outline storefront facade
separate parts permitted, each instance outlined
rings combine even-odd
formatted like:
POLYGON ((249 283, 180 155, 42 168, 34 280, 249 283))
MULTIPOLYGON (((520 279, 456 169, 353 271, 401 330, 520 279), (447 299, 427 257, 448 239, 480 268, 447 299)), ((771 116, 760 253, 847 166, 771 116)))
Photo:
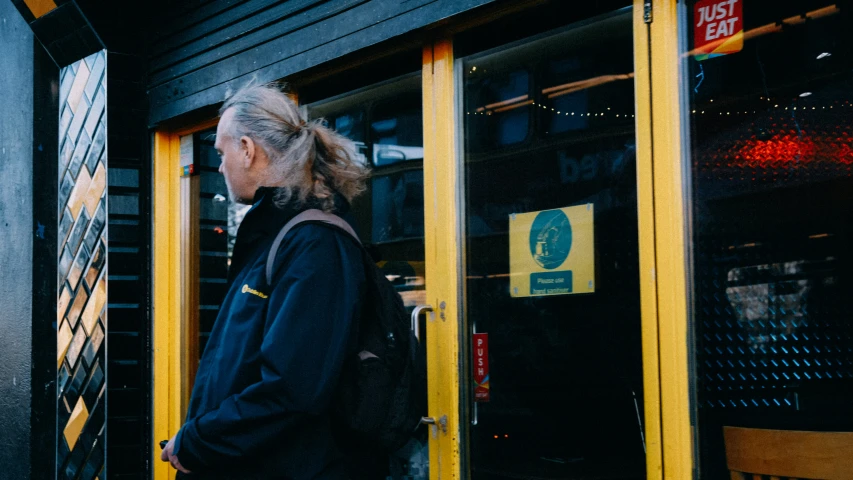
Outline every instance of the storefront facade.
MULTIPOLYGON (((104 45, 64 65, 57 54, 58 176, 57 188, 56 252, 56 356, 33 347, 32 361, 56 379, 56 401, 57 478, 171 478, 172 469, 159 461, 157 443, 180 429, 198 361, 219 309, 234 235, 245 208, 229 203, 213 146, 218 107, 227 93, 249 82, 283 81, 308 118, 321 118, 354 141, 372 173, 367 192, 352 205, 361 236, 403 298, 427 353, 429 402, 417 449, 408 453, 409 478, 520 478, 717 479, 736 473, 845 479, 851 433, 822 436, 819 432, 853 432, 853 322, 850 317, 853 160, 850 20, 853 4, 846 2, 697 1, 601 2, 571 6, 556 2, 247 1, 194 4, 159 12, 146 31, 149 43, 131 56, 104 45), (802 453, 825 446, 819 465, 797 466, 742 460, 769 453, 740 447, 737 439, 771 430, 812 432, 789 443, 802 453), (148 67, 137 82, 128 59, 141 57, 148 67)), ((32 417, 46 411, 32 390, 32 417)))

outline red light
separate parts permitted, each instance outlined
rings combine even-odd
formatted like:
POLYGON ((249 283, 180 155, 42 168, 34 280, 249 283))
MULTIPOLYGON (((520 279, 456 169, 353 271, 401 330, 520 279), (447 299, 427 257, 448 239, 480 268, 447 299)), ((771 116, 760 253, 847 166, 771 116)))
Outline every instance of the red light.
POLYGON ((218 226, 213 229, 215 233, 220 234, 220 235, 224 233, 225 232, 223 228, 218 226))
POLYGON ((737 152, 730 166, 748 166, 765 168, 770 167, 787 167, 791 164, 807 164, 818 161, 836 162, 848 165, 853 164, 853 148, 846 137, 815 141, 808 133, 801 136, 776 134, 770 140, 758 140, 752 139, 745 141, 743 145, 737 152))
POLYGON ((736 158, 747 162, 755 162, 761 165, 776 165, 795 162, 805 163, 814 160, 816 151, 815 143, 807 138, 799 138, 786 135, 776 135, 769 140, 748 140, 738 153, 736 158))

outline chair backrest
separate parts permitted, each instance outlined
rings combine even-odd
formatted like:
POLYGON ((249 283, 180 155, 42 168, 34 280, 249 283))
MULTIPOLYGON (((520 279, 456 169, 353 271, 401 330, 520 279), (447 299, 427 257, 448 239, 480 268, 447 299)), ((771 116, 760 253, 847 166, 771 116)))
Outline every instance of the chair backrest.
POLYGON ((732 480, 750 480, 765 475, 773 478, 838 480, 853 480, 853 432, 823 432, 774 430, 730 427, 724 427, 724 435, 728 468, 731 472, 732 480))

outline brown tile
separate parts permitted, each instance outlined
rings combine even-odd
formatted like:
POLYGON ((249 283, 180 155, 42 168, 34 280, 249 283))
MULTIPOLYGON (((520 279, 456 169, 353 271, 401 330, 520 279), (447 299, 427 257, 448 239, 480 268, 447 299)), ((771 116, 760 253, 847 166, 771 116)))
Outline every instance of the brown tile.
POLYGON ((71 292, 67 285, 63 285, 62 289, 57 306, 57 325, 61 321, 65 314, 69 304, 71 300, 71 292))
POLYGON ((78 288, 76 297, 66 317, 71 327, 76 329, 77 323, 80 315, 85 305, 85 303, 88 299, 88 295, 84 288, 78 288))
POLYGON ((89 417, 89 413, 81 396, 78 400, 69 420, 64 429, 63 433, 70 449, 72 451, 89 417))
POLYGON ((59 369, 66 354, 72 338, 73 336, 71 329, 66 321, 63 320, 57 334, 57 369, 59 369))
POLYGON ((94 175, 91 180, 83 201, 87 209, 90 216, 94 216, 99 202, 100 202, 106 186, 106 169, 103 163, 99 163, 94 175))
POLYGON ((96 287, 92 292, 91 296, 81 317, 82 322, 87 334, 91 335, 100 314, 106 302, 107 297, 106 292, 106 279, 102 276, 96 287))
POLYGON ((105 253, 103 248, 98 244, 92 258, 89 270, 86 276, 86 282, 90 289, 94 288, 95 283, 99 275, 104 264, 104 259, 102 258, 105 253))
POLYGON ((83 328, 78 327, 75 332, 67 352, 66 358, 70 366, 74 368, 85 344, 87 336, 83 328))
POLYGON ((77 219, 83 206, 83 202, 88 191, 92 180, 87 169, 81 169, 68 200, 67 205, 74 219, 77 219))

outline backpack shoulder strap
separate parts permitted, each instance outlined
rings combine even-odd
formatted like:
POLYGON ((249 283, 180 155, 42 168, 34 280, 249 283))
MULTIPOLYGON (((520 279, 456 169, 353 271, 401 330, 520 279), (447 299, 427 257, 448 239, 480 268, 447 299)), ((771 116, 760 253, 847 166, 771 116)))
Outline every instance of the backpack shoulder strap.
POLYGON ((267 285, 271 285, 272 281, 275 257, 285 236, 295 227, 300 224, 308 222, 321 222, 329 224, 338 228, 344 231, 352 237, 357 243, 361 244, 359 237, 348 223, 339 216, 316 209, 309 209, 298 214, 285 224, 275 238, 270 249, 265 267, 265 277, 267 285))

